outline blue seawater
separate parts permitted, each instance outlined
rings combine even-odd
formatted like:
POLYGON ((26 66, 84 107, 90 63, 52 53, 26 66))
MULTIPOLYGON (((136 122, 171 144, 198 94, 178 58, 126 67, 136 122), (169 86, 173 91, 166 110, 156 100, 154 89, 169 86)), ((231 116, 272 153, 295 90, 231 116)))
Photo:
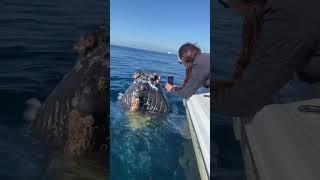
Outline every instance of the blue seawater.
POLYGON ((187 123, 184 106, 181 98, 167 95, 172 111, 167 117, 156 119, 151 118, 147 116, 128 117, 122 110, 119 104, 120 97, 133 81, 132 76, 135 71, 140 70, 159 73, 162 79, 162 83, 166 82, 167 76, 174 76, 175 83, 182 83, 185 72, 183 66, 179 64, 176 55, 162 53, 112 45, 110 51, 110 79, 111 83, 110 96, 110 140, 111 152, 110 171, 112 180, 159 180, 178 180, 191 179, 196 180, 200 179, 191 140, 188 134, 187 123))
MULTIPOLYGON (((212 57, 214 78, 221 79, 221 78, 226 79, 230 78, 232 68, 234 61, 238 55, 241 41, 241 17, 234 13, 230 9, 226 9, 215 0, 213 5, 212 12, 213 16, 212 23, 212 40, 211 45, 212 57)), ((215 179, 220 180, 228 179, 237 180, 245 179, 241 151, 239 142, 235 140, 232 123, 232 119, 229 117, 223 116, 216 114, 211 114, 212 119, 211 123, 213 123, 211 133, 212 141, 214 141, 214 145, 217 150, 216 160, 215 179)))
POLYGON ((100 25, 106 24, 108 8, 105 0, 57 0, 53 1, 49 0, 35 0, 31 1, 15 0, 2 0, 0 4, 1 9, 0 18, 0 101, 0 180, 15 179, 38 179, 42 176, 50 161, 49 154, 50 150, 36 139, 31 136, 23 119, 23 111, 25 107, 25 101, 31 97, 35 97, 43 101, 67 72, 72 68, 76 60, 73 50, 73 46, 82 34, 94 30, 100 25))

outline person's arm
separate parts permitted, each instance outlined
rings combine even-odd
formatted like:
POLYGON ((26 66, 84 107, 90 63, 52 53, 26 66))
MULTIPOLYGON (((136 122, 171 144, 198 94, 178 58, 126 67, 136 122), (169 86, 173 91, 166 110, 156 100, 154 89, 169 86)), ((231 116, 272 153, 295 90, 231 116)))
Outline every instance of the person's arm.
POLYGON ((204 80, 206 79, 206 75, 198 64, 194 64, 193 66, 192 64, 192 68, 189 80, 188 81, 183 87, 175 87, 171 93, 171 94, 179 96, 183 98, 188 98, 194 94, 203 84, 204 80))
POLYGON ((274 56, 270 55, 262 49, 256 48, 252 61, 245 70, 242 77, 235 85, 230 88, 218 88, 214 89, 214 98, 213 111, 233 116, 250 116, 254 114, 270 101, 270 98, 280 89, 293 77, 295 70, 295 66, 296 60, 294 55, 296 50, 301 42, 286 40, 287 41, 282 41, 274 45, 275 48, 279 48, 279 53, 271 52, 274 56))
POLYGON ((297 60, 302 57, 303 46, 305 42, 301 40, 293 40, 298 38, 292 28, 290 27, 285 18, 278 18, 270 17, 265 20, 260 36, 256 43, 251 57, 251 61, 243 73, 243 75, 240 80, 231 87, 225 88, 214 87, 213 105, 212 110, 215 112, 231 116, 252 116, 270 101, 271 97, 293 77, 296 67, 297 60))

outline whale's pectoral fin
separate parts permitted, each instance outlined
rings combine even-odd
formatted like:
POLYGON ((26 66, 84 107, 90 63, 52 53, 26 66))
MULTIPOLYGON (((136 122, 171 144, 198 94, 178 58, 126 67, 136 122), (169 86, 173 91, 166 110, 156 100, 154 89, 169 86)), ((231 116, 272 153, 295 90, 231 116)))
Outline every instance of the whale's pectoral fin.
POLYGON ((133 112, 137 111, 139 108, 140 102, 139 98, 133 97, 131 97, 131 100, 130 111, 133 112))

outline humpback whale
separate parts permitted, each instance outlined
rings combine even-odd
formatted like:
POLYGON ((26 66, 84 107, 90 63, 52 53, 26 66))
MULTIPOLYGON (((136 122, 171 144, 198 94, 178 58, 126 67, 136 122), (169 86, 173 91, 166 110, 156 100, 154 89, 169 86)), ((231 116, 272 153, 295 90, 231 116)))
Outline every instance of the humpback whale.
POLYGON ((126 91, 120 99, 120 103, 125 110, 132 112, 138 112, 152 114, 166 114, 170 112, 169 104, 166 97, 165 92, 160 83, 160 75, 156 73, 146 72, 142 71, 138 71, 133 74, 133 82, 126 91))
POLYGON ((97 149, 104 144, 106 144, 107 135, 106 131, 108 131, 106 115, 106 108, 103 108, 104 102, 108 102, 105 98, 107 97, 108 81, 103 73, 103 67, 108 71, 108 66, 106 59, 109 58, 109 50, 108 46, 109 40, 109 36, 106 30, 101 27, 97 30, 86 34, 82 36, 74 47, 78 60, 73 69, 63 77, 63 79, 56 87, 47 98, 43 104, 34 99, 28 101, 29 107, 24 114, 26 118, 30 123, 34 134, 42 138, 46 143, 64 151, 64 152, 73 156, 83 155, 97 149))

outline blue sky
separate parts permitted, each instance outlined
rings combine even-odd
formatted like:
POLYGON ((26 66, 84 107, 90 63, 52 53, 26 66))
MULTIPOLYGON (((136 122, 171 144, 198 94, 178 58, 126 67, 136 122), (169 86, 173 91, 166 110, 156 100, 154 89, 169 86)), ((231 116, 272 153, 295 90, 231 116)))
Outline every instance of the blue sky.
POLYGON ((171 51, 177 51, 178 49, 183 43, 188 42, 196 43, 199 45, 203 52, 209 52, 210 46, 210 0, 111 0, 110 3, 111 7, 110 12, 110 22, 111 44, 112 44, 164 52, 171 51))

